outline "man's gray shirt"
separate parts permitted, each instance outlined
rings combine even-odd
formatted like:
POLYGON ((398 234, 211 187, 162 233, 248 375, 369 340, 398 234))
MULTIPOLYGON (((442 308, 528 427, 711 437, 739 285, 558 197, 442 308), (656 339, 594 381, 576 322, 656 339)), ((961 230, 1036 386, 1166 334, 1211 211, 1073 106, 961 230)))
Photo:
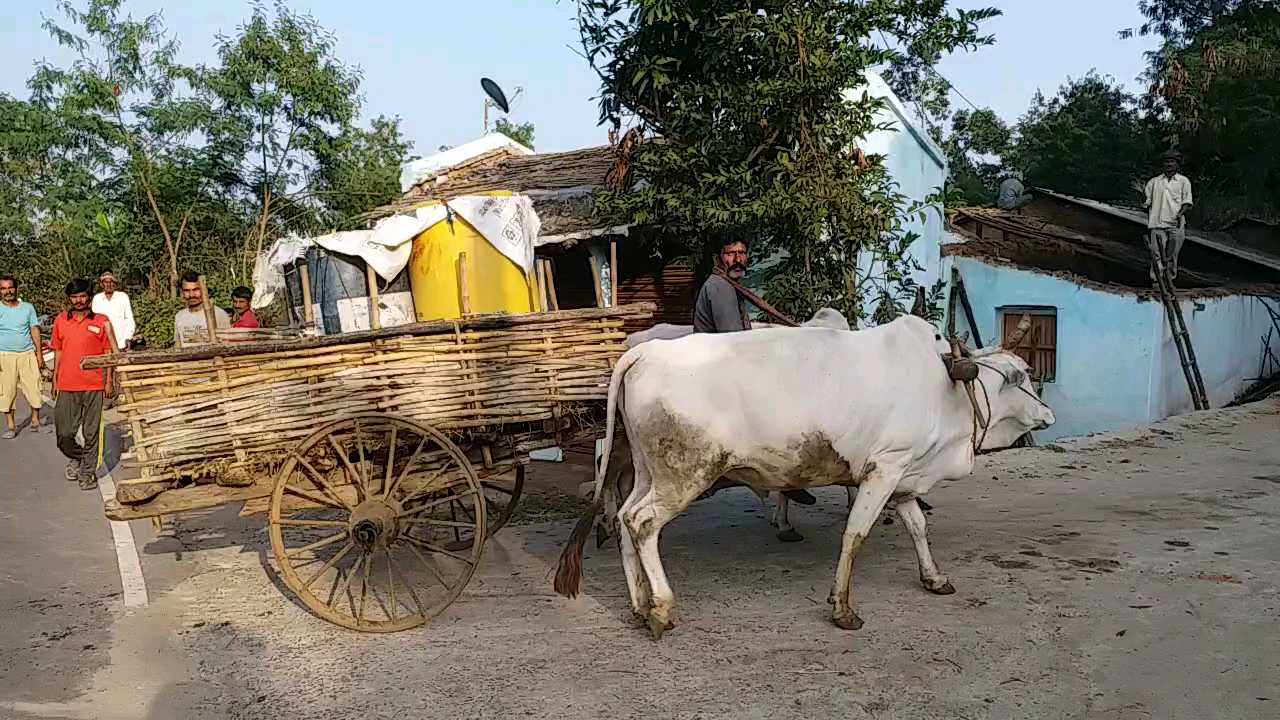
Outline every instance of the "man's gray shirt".
POLYGON ((745 302, 733 287, 723 277, 712 274, 700 289, 695 304, 693 322, 695 332, 732 332, 750 329, 750 325, 745 302))

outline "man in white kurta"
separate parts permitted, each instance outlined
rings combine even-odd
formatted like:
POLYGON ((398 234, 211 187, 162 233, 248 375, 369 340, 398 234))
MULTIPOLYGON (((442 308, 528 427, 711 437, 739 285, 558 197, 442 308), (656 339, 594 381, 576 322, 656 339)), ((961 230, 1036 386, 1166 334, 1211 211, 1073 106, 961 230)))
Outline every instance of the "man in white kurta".
POLYGON ((129 297, 125 292, 116 289, 116 281, 113 274, 109 269, 101 273, 98 280, 101 291, 92 298, 91 308, 93 312, 105 315, 110 322, 117 349, 126 350, 135 336, 136 327, 129 297))
POLYGON ((1176 152, 1170 151, 1164 155, 1163 173, 1149 180, 1145 187, 1145 207, 1149 210, 1148 225, 1148 243, 1153 255, 1153 265, 1152 276, 1154 280, 1154 258, 1157 251, 1163 256, 1171 278, 1176 278, 1178 258, 1185 236, 1185 214, 1192 208, 1192 189, 1189 179, 1178 173, 1181 158, 1176 152))

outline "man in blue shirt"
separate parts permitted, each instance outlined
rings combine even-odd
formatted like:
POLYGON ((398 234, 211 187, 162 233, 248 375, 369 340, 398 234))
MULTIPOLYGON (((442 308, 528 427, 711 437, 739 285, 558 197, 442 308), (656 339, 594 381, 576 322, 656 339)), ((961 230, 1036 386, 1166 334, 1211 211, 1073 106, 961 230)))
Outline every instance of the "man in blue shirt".
POLYGON ((40 391, 40 375, 47 372, 43 359, 41 335, 35 310, 31 304, 17 299, 18 284, 14 276, 0 274, 0 413, 4 414, 6 427, 0 437, 10 440, 16 436, 15 410, 18 391, 23 393, 31 409, 31 432, 40 432, 39 410, 42 402, 40 391))

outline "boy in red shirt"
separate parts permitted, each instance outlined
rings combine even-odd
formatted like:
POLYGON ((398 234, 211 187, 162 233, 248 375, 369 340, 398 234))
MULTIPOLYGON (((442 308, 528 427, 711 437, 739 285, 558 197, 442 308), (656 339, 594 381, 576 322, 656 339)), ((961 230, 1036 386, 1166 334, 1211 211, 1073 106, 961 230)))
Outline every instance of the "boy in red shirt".
POLYGON ((112 392, 111 370, 85 370, 80 367, 81 360, 87 356, 111 353, 115 350, 111 326, 105 315, 93 312, 90 304, 92 285, 88 280, 79 279, 69 282, 65 288, 69 309, 56 317, 53 325, 50 344, 55 353, 54 387, 57 393, 54 411, 55 428, 58 448, 69 460, 65 476, 67 480, 78 480, 82 491, 97 488, 96 470, 98 438, 104 395, 112 392), (77 440, 77 430, 85 440, 82 447, 77 440))

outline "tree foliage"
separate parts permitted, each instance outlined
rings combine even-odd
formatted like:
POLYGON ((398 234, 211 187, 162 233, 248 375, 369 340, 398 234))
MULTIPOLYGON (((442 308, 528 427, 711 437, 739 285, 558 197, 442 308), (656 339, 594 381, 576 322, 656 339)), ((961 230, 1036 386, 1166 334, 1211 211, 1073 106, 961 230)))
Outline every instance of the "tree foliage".
POLYGON ((765 289, 771 302, 799 317, 823 306, 837 307, 851 318, 861 317, 865 301, 887 286, 901 285, 911 265, 905 251, 913 238, 902 230, 907 204, 877 158, 863 158, 857 148, 859 140, 878 127, 874 116, 883 102, 862 92, 865 70, 891 61, 902 53, 872 41, 870 35, 893 37, 901 47, 951 48, 977 46, 990 40, 978 34, 979 22, 996 14, 994 10, 948 11, 943 0, 881 0, 870 4, 837 0, 758 0, 747 4, 733 0, 579 0, 579 22, 585 54, 601 79, 600 120, 620 130, 624 121, 652 139, 639 143, 630 165, 635 176, 644 180, 634 189, 602 198, 601 206, 639 224, 655 226, 696 246, 739 233, 749 234, 755 248, 774 247, 786 252, 765 289), (874 257, 873 272, 859 261, 874 257))
MULTIPOLYGON (((39 63, 29 83, 29 100, 0 95, 0 269, 20 276, 24 295, 46 309, 61 305, 61 287, 72 277, 95 276, 100 269, 112 267, 140 306, 166 313, 180 273, 191 269, 207 275, 216 297, 249 280, 253 254, 280 234, 352 227, 353 217, 398 196, 398 170, 409 149, 396 119, 379 117, 366 128, 358 126, 360 75, 335 57, 333 37, 309 17, 280 6, 257 6, 233 35, 216 38, 217 63, 192 67, 178 62, 178 43, 155 13, 136 18, 126 11, 123 0, 83 0, 59 3, 60 19, 45 21, 46 32, 74 56, 67 66, 39 63)), ((155 327, 150 330, 159 340, 172 336, 155 327)))
POLYGON ((1013 137, 1011 128, 990 108, 957 111, 951 118, 951 128, 942 143, 948 162, 950 186, 954 188, 966 206, 989 206, 993 203, 1004 168, 1003 156, 1008 153, 1013 137))
POLYGON ((1005 159, 1006 163, 1022 171, 1028 186, 1041 186, 1065 193, 1119 204, 1136 205, 1142 200, 1132 187, 1135 181, 1143 181, 1157 172, 1158 162, 1154 131, 1139 111, 1137 100, 1112 79, 1091 72, 1082 78, 1068 81, 1050 98, 1038 93, 1016 127, 1016 136, 1005 159))
POLYGON ((534 149, 535 127, 532 122, 514 123, 507 118, 498 118, 495 123, 494 130, 530 149, 534 149))
POLYGON ((1165 142, 1178 147, 1186 157, 1185 167, 1197 186, 1197 219, 1207 226, 1225 226, 1246 215, 1280 222, 1280 73, 1280 4, 1273 0, 1142 0, 1139 5, 1147 21, 1137 32, 1163 37, 1163 47, 1148 55, 1151 86, 1146 103, 1165 125, 1165 142))

